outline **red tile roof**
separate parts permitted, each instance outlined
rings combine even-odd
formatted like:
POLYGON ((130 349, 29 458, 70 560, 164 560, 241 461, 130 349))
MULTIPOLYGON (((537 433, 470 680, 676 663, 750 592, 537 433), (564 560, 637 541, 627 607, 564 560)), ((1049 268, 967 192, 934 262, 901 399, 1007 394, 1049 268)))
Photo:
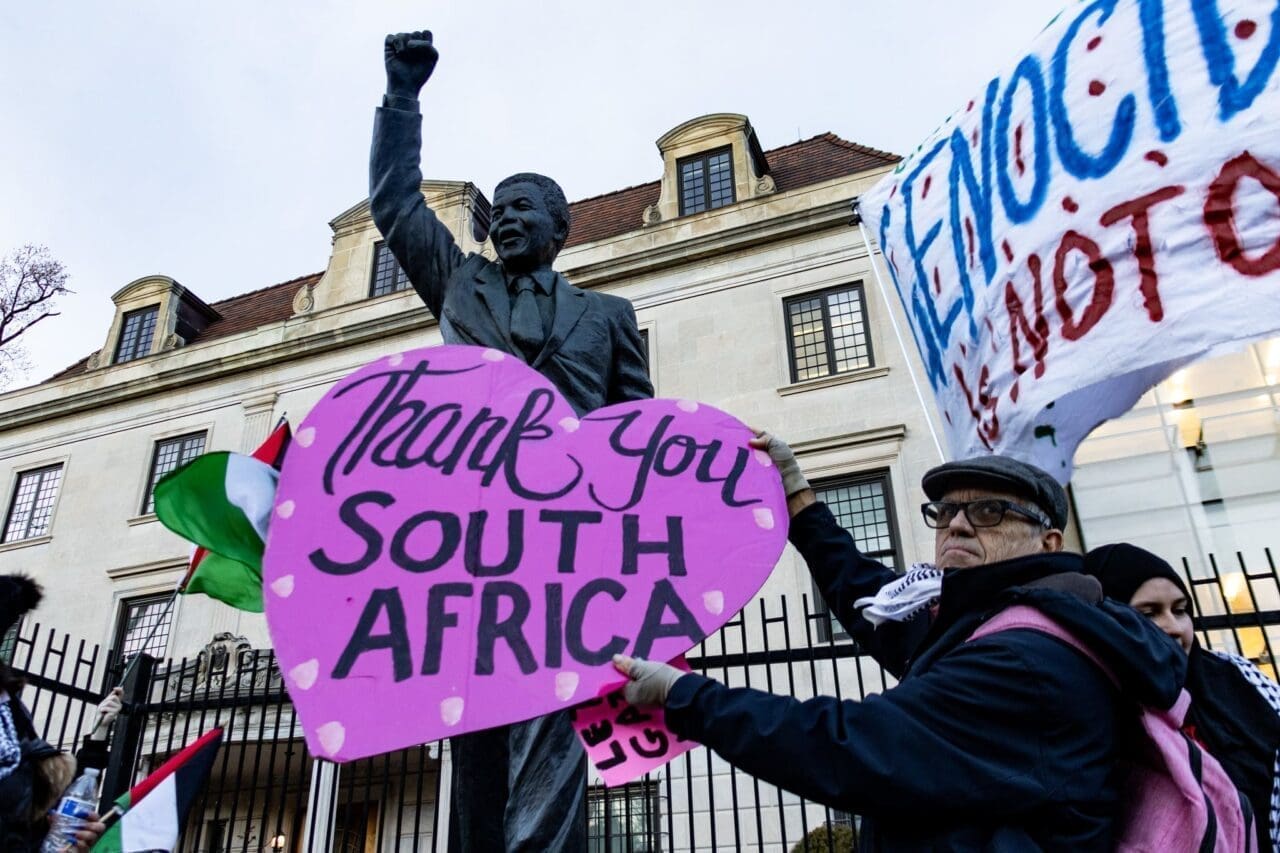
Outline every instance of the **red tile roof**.
MULTIPOLYGON (((846 141, 830 132, 764 152, 778 192, 795 189, 895 163, 901 158, 897 155, 846 141)), ((658 201, 660 182, 654 181, 571 203, 572 228, 566 246, 575 246, 640 229, 644 209, 658 201)), ((323 273, 314 273, 210 304, 221 316, 200 333, 192 342, 201 342, 253 329, 265 324, 283 321, 293 314, 292 301, 300 286, 317 283, 323 273)), ((51 381, 82 374, 88 364, 87 357, 51 377, 51 381)))
MULTIPOLYGON (((764 153, 778 192, 794 189, 896 163, 902 158, 897 155, 846 141, 830 132, 764 153)), ((644 209, 658 201, 661 182, 655 181, 569 204, 573 223, 565 246, 574 246, 610 237, 640 228, 644 209)))
MULTIPOLYGON (((314 273, 209 304, 221 317, 208 325, 191 343, 197 341, 201 342, 256 328, 261 325, 287 320, 293 313, 292 301, 298 290, 305 284, 316 284, 324 273, 314 273)), ((87 356, 45 381, 54 381, 84 373, 88 362, 87 356)))

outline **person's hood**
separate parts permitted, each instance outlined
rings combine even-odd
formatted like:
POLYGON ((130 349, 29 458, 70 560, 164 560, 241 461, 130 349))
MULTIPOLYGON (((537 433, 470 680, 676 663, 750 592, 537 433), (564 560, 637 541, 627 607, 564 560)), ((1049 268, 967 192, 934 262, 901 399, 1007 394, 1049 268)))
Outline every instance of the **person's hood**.
POLYGON ((1040 610, 1072 633, 1106 665, 1118 681, 1122 693, 1140 703, 1160 708, 1171 708, 1186 680, 1187 658, 1175 642, 1134 609, 1102 597, 1096 581, 1083 575, 1084 561, 1082 555, 1060 552, 1028 556, 968 569, 948 571, 944 577, 937 616, 924 645, 938 644, 940 648, 923 653, 929 657, 963 641, 988 617, 1014 604, 1027 604, 1040 610), (1044 585, 1046 579, 1062 575, 1078 575, 1079 585, 1068 582, 1078 578, 1059 578, 1059 587, 1096 587, 1095 597, 1044 585))

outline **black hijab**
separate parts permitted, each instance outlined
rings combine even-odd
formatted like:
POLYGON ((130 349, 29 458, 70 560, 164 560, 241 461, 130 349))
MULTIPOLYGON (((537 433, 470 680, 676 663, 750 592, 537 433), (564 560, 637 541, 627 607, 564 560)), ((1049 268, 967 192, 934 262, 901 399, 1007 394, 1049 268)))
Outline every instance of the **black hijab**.
MULTIPOLYGON (((1249 681, 1235 663, 1203 650, 1196 638, 1189 654, 1186 688, 1193 700, 1186 722, 1191 734, 1205 744, 1252 806, 1263 845, 1269 848, 1270 811, 1277 753, 1280 748, 1280 715, 1249 681)), ((1085 556, 1086 572, 1100 579, 1106 596, 1127 604, 1145 581, 1161 577, 1174 583, 1186 596, 1191 611, 1195 603, 1183 580, 1170 564, 1149 551, 1125 543, 1096 548, 1085 556)))

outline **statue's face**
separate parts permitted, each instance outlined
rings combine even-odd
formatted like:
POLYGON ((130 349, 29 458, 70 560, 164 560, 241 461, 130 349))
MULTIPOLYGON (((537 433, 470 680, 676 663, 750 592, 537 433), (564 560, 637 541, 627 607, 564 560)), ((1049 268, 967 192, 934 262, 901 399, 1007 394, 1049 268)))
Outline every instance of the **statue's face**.
POLYGON ((498 255, 507 269, 515 271, 528 271, 551 265, 557 253, 558 234, 556 224, 549 212, 540 188, 533 183, 520 182, 501 187, 495 193, 491 214, 489 235, 498 255))

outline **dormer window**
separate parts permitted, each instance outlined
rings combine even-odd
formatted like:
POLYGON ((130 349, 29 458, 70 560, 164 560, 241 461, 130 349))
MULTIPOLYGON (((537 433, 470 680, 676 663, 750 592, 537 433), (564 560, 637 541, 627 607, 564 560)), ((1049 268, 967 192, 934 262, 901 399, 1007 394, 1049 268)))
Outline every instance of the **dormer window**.
POLYGON ((373 274, 370 289, 370 296, 375 297, 407 289, 411 287, 408 277, 384 242, 378 242, 375 246, 374 255, 373 274))
POLYGON ((680 159, 678 163, 680 202, 680 215, 687 215, 717 208, 731 204, 735 201, 731 145, 717 150, 680 159))
POLYGON ((158 304, 128 312, 124 316, 113 363, 122 363, 146 356, 151 352, 159 310, 158 304))

